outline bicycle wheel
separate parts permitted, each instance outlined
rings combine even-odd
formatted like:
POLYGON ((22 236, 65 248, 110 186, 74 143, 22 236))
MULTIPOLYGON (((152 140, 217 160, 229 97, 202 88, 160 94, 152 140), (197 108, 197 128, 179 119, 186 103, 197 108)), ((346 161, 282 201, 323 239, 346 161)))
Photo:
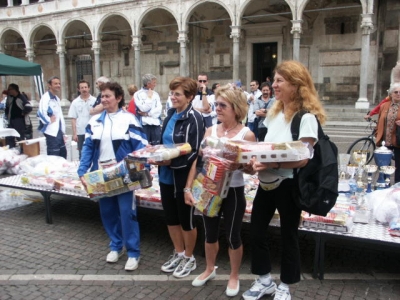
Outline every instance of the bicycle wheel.
POLYGON ((350 164, 356 164, 352 155, 354 151, 357 151, 366 152, 367 156, 366 160, 366 164, 368 164, 372 161, 376 147, 375 142, 370 138, 364 137, 366 138, 361 138, 357 140, 348 148, 347 153, 351 155, 350 158, 350 164))

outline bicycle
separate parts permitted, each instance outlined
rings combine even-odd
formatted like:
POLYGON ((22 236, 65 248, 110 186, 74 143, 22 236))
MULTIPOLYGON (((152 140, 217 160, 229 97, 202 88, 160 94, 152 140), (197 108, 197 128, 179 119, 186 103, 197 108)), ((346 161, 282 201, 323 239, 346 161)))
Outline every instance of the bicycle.
POLYGON ((371 130, 371 132, 367 137, 363 137, 358 139, 351 144, 347 151, 347 154, 350 154, 350 164, 356 164, 355 160, 354 162, 353 152, 365 152, 367 155, 365 164, 369 164, 372 161, 376 147, 375 140, 374 142, 376 131, 377 131, 376 127, 377 121, 371 118, 366 119, 369 123, 366 128, 366 130, 371 130))

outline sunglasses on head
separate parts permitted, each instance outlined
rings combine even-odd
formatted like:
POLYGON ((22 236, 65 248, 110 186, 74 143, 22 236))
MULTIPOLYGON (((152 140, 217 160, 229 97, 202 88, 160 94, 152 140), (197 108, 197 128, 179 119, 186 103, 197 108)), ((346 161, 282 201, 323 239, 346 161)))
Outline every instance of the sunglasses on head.
POLYGON ((208 81, 206 80, 197 80, 201 83, 206 83, 208 81))

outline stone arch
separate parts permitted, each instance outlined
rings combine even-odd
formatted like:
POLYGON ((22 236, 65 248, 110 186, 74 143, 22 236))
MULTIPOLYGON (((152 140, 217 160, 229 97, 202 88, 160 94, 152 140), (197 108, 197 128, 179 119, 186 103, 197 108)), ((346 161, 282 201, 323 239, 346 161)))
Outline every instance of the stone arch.
POLYGON ((94 30, 94 33, 92 33, 92 39, 95 40, 101 40, 101 36, 100 35, 103 28, 107 23, 107 21, 111 18, 119 16, 123 18, 130 26, 131 31, 133 32, 132 25, 129 21, 129 19, 125 14, 116 12, 111 12, 113 13, 109 13, 101 17, 101 18, 97 23, 94 30))
POLYGON ((25 51, 26 45, 27 45, 26 40, 26 39, 20 31, 13 28, 7 27, 8 28, 4 28, 0 34, 0 39, 1 47, 4 53, 6 53, 12 51, 25 51), (8 41, 5 40, 8 39, 8 41))
POLYGON ((71 25, 72 25, 77 22, 81 22, 85 24, 89 30, 91 36, 93 37, 93 34, 91 29, 90 28, 89 24, 82 18, 76 18, 78 19, 73 19, 69 20, 65 23, 63 25, 60 30, 60 38, 63 39, 65 38, 65 34, 67 33, 68 29, 70 29, 71 25))
POLYGON ((186 12, 182 17, 182 21, 184 28, 180 29, 183 30, 188 30, 187 25, 192 15, 198 6, 203 5, 209 3, 214 3, 219 5, 225 9, 225 10, 228 14, 230 18, 232 26, 233 25, 234 25, 238 22, 235 22, 235 16, 230 7, 225 3, 221 1, 217 0, 211 0, 202 2, 199 1, 195 2, 195 4, 188 8, 186 12))
POLYGON ((181 27, 182 26, 180 23, 178 18, 177 17, 175 12, 169 8, 163 5, 162 6, 154 7, 152 7, 146 10, 141 14, 137 20, 138 28, 134 28, 133 34, 135 35, 139 35, 141 34, 140 29, 141 25, 148 15, 152 12, 156 10, 166 11, 172 15, 178 27, 178 30, 182 30, 181 27))
POLYGON ((50 30, 53 34, 55 38, 55 44, 58 44, 59 42, 59 38, 57 34, 57 31, 48 24, 41 23, 36 25, 31 29, 31 30, 29 34, 29 44, 27 44, 27 47, 33 47, 34 42, 33 39, 36 34, 43 28, 46 28, 50 30))

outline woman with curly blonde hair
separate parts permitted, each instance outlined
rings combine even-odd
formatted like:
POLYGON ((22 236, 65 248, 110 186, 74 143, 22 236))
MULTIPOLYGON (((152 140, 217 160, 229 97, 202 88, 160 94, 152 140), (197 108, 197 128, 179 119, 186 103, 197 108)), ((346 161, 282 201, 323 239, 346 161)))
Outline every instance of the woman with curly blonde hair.
MULTIPOLYGON (((274 300, 290 300, 289 284, 300 282, 300 254, 298 240, 298 227, 300 220, 301 211, 294 202, 294 191, 297 184, 293 177, 293 169, 304 167, 308 162, 308 158, 300 161, 290 162, 277 162, 263 163, 254 161, 250 163, 258 174, 260 183, 253 204, 250 232, 251 236, 251 263, 252 273, 259 275, 252 287, 242 295, 245 300, 260 299, 264 294, 275 295, 274 300), (271 279, 271 262, 269 254, 267 235, 268 226, 276 210, 279 212, 280 218, 281 241, 282 245, 280 283, 278 287, 271 279)), ((268 113, 264 123, 268 130, 264 141, 278 143, 292 141, 291 126, 292 119, 296 113, 302 110, 309 111, 302 116, 299 131, 299 140, 312 146, 318 139, 318 125, 315 115, 321 123, 325 122, 325 113, 320 102, 309 72, 302 64, 296 61, 285 61, 276 67, 273 85, 276 101, 268 113)))

